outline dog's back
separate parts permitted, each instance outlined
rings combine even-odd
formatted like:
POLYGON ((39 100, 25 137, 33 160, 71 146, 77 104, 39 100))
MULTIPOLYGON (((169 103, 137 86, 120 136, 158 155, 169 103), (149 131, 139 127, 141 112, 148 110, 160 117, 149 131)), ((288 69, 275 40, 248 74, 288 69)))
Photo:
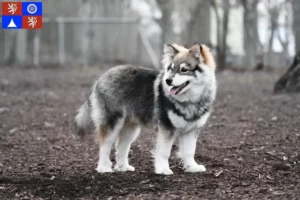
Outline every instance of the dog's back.
POLYGON ((96 128, 102 126, 111 130, 115 125, 117 120, 125 115, 129 118, 137 123, 145 125, 151 121, 153 116, 154 98, 154 90, 153 88, 154 82, 158 73, 154 70, 128 65, 118 66, 111 69, 102 75, 95 83, 91 94, 88 100, 81 106, 75 119, 77 127, 77 133, 82 137, 87 133, 92 121, 96 128))

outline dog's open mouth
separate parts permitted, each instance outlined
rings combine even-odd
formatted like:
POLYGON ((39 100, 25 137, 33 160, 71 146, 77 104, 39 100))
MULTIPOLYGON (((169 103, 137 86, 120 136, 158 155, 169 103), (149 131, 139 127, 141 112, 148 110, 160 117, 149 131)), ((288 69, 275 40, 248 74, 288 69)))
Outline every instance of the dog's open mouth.
POLYGON ((176 95, 180 93, 189 83, 189 81, 186 82, 178 86, 173 86, 170 90, 171 95, 176 95))

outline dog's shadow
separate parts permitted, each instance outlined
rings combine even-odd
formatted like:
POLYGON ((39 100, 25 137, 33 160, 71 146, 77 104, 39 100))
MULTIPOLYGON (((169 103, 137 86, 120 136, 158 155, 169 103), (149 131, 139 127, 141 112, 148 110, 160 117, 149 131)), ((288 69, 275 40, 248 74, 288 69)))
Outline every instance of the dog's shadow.
POLYGON ((12 198, 18 194, 25 193, 45 199, 58 199, 65 198, 70 199, 88 197, 106 198, 111 197, 120 197, 129 195, 150 194, 148 193, 157 194, 162 194, 175 189, 173 188, 181 185, 179 184, 187 184, 191 179, 200 178, 198 181, 205 181, 200 179, 210 175, 199 174, 195 176, 195 174, 178 174, 170 176, 157 175, 152 172, 126 172, 122 173, 120 172, 114 173, 100 174, 94 171, 88 174, 80 174, 69 176, 62 176, 47 178, 40 176, 38 177, 30 175, 27 177, 18 178, 10 177, 4 177, 0 178, 0 186, 7 189, 5 193, 7 197, 12 198))

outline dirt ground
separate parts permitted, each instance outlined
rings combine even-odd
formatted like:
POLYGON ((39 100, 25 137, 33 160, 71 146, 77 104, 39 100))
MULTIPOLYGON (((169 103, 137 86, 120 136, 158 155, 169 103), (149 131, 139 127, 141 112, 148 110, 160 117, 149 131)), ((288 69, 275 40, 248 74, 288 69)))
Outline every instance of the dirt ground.
POLYGON ((217 76, 219 87, 213 113, 199 138, 196 154, 196 160, 207 166, 207 173, 191 174, 183 173, 175 154, 177 147, 175 143, 170 162, 174 175, 170 176, 155 175, 150 151, 153 147, 153 142, 155 135, 154 130, 144 130, 138 140, 134 144, 130 153, 131 164, 137 168, 135 172, 104 174, 98 174, 95 170, 97 159, 98 149, 91 138, 82 143, 73 139, 71 135, 73 128, 73 118, 77 109, 88 95, 90 86, 101 71, 94 69, 84 71, 77 69, 72 70, 60 69, 31 69, 1 68, 0 73, 0 199, 127 199, 290 199, 300 199, 300 95, 272 95, 273 84, 280 74, 276 72, 255 72, 243 73, 225 72, 217 76))

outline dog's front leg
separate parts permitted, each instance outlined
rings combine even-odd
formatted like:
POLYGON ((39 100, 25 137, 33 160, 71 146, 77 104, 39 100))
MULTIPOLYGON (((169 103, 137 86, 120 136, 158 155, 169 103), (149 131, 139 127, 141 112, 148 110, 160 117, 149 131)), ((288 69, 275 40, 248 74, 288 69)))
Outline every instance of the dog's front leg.
POLYGON ((198 131, 197 130, 186 133, 181 133, 179 136, 179 142, 180 150, 178 154, 181 159, 182 159, 185 171, 186 172, 205 172, 206 170, 206 168, 202 165, 198 165, 195 160, 194 157, 195 152, 196 148, 197 139, 198 135, 198 131))
POLYGON ((169 131, 162 127, 159 127, 158 130, 157 140, 156 144, 155 155, 155 172, 158 174, 170 175, 173 174, 173 173, 169 166, 169 162, 168 160, 170 156, 171 152, 171 150, 174 140, 175 134, 171 131, 169 131))

